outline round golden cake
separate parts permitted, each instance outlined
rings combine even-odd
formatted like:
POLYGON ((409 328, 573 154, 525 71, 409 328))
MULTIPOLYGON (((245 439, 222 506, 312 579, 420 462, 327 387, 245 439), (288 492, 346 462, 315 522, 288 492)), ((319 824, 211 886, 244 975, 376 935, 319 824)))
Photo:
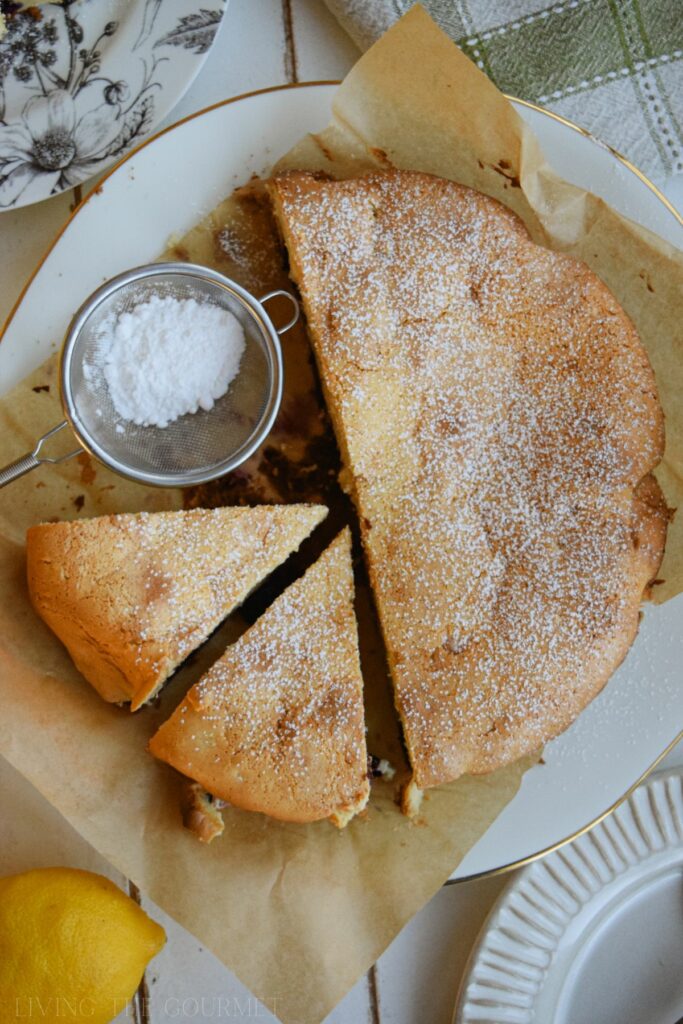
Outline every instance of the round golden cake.
POLYGON ((628 651, 638 628, 640 603, 661 562, 668 514, 652 472, 663 454, 663 419, 652 370, 637 332, 609 290, 583 262, 533 244, 522 222, 501 203, 456 183, 421 173, 397 170, 344 181, 323 180, 299 171, 283 175, 269 185, 276 216, 288 251, 291 273, 301 292, 320 375, 361 525, 365 552, 391 668, 395 697, 417 787, 443 784, 467 772, 487 772, 537 748, 566 728, 603 686, 628 651))

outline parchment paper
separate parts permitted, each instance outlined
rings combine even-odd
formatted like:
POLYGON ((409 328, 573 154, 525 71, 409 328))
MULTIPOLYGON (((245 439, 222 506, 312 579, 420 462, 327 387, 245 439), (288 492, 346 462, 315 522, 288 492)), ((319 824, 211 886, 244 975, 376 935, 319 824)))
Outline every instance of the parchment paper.
MULTIPOLYGON (((159 704, 134 715, 103 703, 75 670, 62 647, 32 611, 26 595, 23 540, 26 526, 39 520, 144 508, 177 507, 182 496, 125 483, 83 457, 80 462, 30 476, 0 493, 0 753, 23 773, 103 855, 205 943, 287 1024, 317 1024, 429 898, 514 795, 529 760, 487 777, 469 778, 429 793, 419 820, 410 823, 396 810, 392 785, 375 783, 370 811, 340 834, 328 824, 292 826, 228 809, 224 836, 205 848, 181 828, 177 806, 180 778, 145 752, 146 741, 191 683, 245 626, 234 616, 166 687, 159 704)), ((505 99, 419 9, 414 9, 359 61, 337 93, 334 124, 320 136, 307 138, 287 160, 287 164, 325 169, 339 176, 389 161, 459 179, 505 201, 523 217, 536 239, 581 255, 602 275, 635 320, 655 366, 667 418, 667 460, 661 476, 670 504, 677 504, 682 487, 681 418, 673 397, 682 390, 680 261, 664 243, 623 220, 600 201, 561 182, 543 162, 535 141, 505 99)), ((288 394, 274 437, 269 479, 237 477, 234 493, 208 488, 193 495, 191 501, 295 499, 301 475, 285 473, 277 459, 284 453, 304 466, 313 454, 305 432, 322 438, 327 428, 311 395, 314 383, 301 334, 285 341, 285 357, 302 387, 288 394)), ((248 285, 283 278, 274 258, 258 266, 245 252, 266 252, 268 231, 255 188, 225 203, 172 252, 228 271, 248 285)), ((0 461, 16 457, 40 431, 59 418, 53 366, 48 364, 0 403, 0 461)), ((381 649, 371 629, 365 629, 361 655, 369 693, 369 748, 402 763, 381 649)), ((681 590, 680 525, 673 525, 659 597, 681 590)), ((336 500, 325 462, 313 484, 323 500, 336 500)), ((372 618, 361 574, 358 611, 366 626, 372 618)))

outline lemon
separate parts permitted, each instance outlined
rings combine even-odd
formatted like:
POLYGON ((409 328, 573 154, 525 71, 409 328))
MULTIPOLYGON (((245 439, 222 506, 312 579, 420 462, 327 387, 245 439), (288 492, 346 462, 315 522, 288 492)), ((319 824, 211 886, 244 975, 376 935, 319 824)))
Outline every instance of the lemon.
POLYGON ((25 1020, 26 1024, 105 1024, 123 1010, 138 986, 147 963, 163 947, 166 933, 139 906, 108 879, 90 872, 66 868, 37 869, 0 880, 0 1024, 25 1020))

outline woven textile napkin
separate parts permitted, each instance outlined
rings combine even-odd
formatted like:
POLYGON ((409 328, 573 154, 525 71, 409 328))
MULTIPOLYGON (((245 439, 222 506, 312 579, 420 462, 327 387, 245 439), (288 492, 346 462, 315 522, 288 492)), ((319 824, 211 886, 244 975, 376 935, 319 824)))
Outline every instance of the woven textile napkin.
MULTIPOLYGON (((569 0, 550 6, 545 0, 422 0, 423 6, 456 43, 504 92, 548 108, 584 127, 618 150, 657 183, 683 171, 683 0, 569 0)), ((412 6, 413 0, 326 0, 327 5, 362 49, 366 48, 412 6)))

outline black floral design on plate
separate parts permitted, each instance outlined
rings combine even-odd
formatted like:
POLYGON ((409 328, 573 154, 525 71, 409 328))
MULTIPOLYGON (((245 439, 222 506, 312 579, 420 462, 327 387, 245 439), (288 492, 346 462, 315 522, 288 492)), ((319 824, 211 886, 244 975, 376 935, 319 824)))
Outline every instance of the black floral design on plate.
MULTIPOLYGON (((86 29, 77 0, 63 0, 62 5, 15 13, 7 20, 7 32, 0 42, 0 210, 65 190, 84 180, 120 156, 149 131, 155 120, 155 93, 161 89, 157 68, 169 59, 154 52, 161 45, 179 46, 201 55, 210 48, 225 7, 181 17, 174 28, 155 41, 151 38, 161 6, 160 0, 145 0, 140 4, 141 28, 126 69, 133 76, 126 81, 105 73, 106 47, 119 31, 118 21, 101 19, 96 30, 91 16, 86 29), (14 99, 12 121, 6 121, 6 94, 11 88, 14 99), (138 51, 147 38, 150 43, 138 51)), ((8 0, 0 0, 4 10, 9 10, 8 0)))
POLYGON ((180 18, 176 27, 156 42, 155 47, 166 45, 179 46, 199 54, 207 53, 213 42, 222 17, 222 11, 202 9, 197 13, 192 14, 180 18))

